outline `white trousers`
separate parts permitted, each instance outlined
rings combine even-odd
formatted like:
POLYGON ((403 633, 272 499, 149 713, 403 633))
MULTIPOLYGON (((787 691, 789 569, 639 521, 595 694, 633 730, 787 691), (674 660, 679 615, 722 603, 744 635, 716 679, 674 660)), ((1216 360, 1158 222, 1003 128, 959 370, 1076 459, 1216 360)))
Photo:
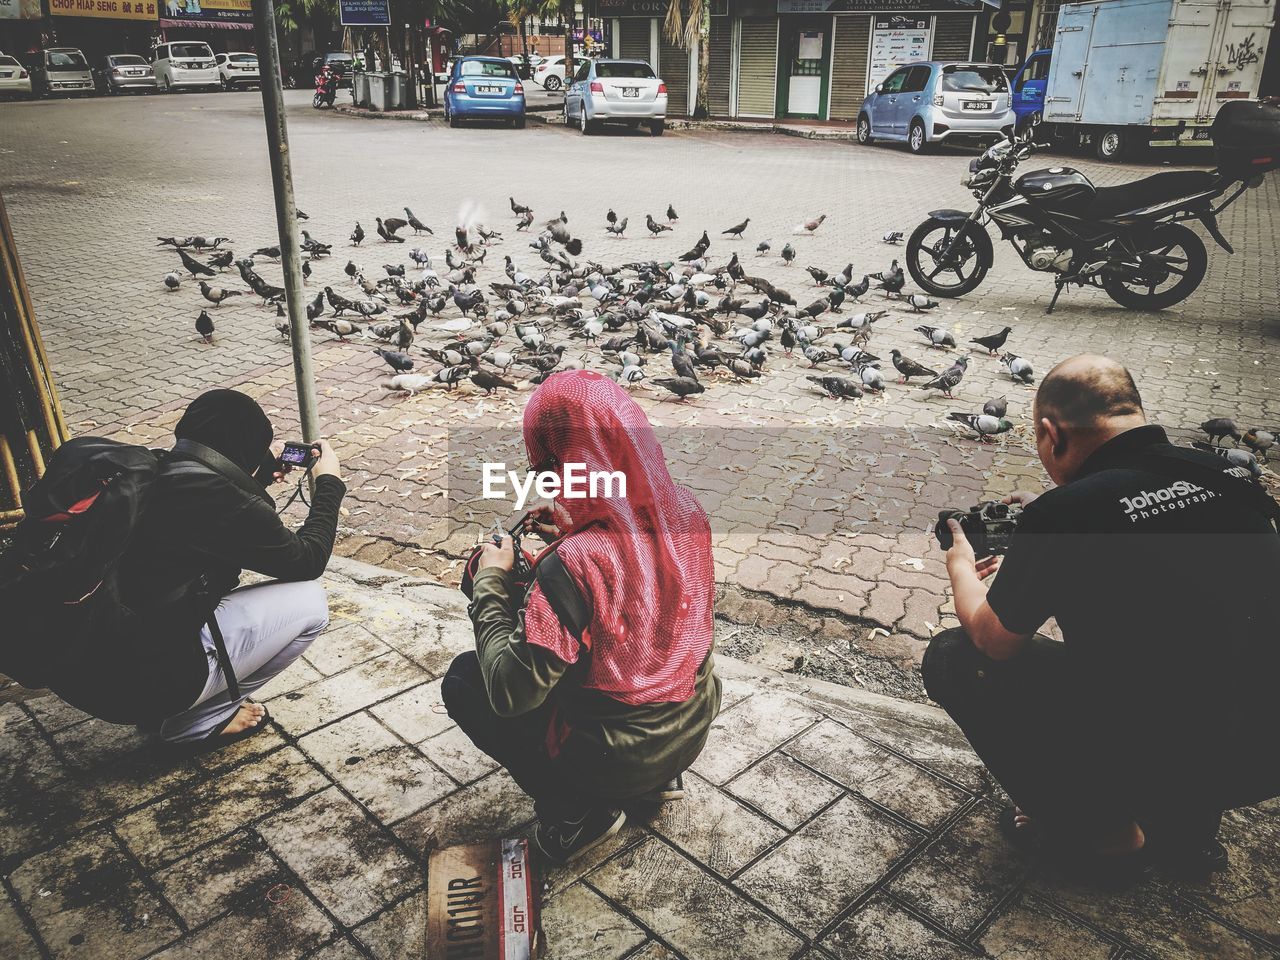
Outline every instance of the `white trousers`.
POLYGON ((222 599, 215 613, 240 690, 240 698, 231 698, 208 626, 203 627, 201 637, 210 671, 204 689, 191 708, 163 721, 159 734, 167 741, 180 742, 203 738, 234 714, 246 699, 293 663, 328 625, 329 619, 326 593, 318 581, 285 583, 266 583, 238 589, 222 599))

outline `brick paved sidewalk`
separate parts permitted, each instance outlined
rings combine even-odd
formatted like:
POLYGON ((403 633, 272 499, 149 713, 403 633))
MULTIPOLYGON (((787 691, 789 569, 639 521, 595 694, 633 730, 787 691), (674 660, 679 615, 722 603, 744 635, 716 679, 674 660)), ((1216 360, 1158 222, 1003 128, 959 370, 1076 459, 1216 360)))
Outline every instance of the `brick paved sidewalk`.
MULTIPOLYGON (((472 643, 461 595, 452 589, 348 560, 335 560, 328 578, 334 623, 304 659, 266 691, 273 729, 221 754, 186 763, 166 762, 134 731, 89 720, 50 697, 0 689, 0 874, 0 958, 166 958, 411 958, 423 955, 425 847, 528 832, 531 804, 450 722, 439 701, 439 679, 453 655, 472 643)), ((1280 957, 1280 804, 1234 812, 1223 827, 1233 869, 1206 885, 1186 885, 1158 875, 1134 889, 1106 893, 1082 887, 1016 860, 995 832, 1000 797, 958 733, 938 710, 817 682, 804 682, 721 658, 726 702, 706 750, 688 777, 689 797, 636 822, 582 863, 546 875, 545 929, 550 958, 617 958, 854 958, 1069 957, 1075 960, 1280 957)))

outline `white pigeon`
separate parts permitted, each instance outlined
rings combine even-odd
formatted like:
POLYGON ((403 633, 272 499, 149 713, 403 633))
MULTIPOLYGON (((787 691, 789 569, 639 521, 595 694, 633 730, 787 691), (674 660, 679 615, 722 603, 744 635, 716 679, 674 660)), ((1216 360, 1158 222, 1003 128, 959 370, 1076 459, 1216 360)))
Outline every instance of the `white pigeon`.
POLYGON ((380 385, 383 390, 389 392, 398 392, 413 396, 419 391, 426 389, 433 385, 433 377, 425 374, 399 374, 382 381, 380 385))

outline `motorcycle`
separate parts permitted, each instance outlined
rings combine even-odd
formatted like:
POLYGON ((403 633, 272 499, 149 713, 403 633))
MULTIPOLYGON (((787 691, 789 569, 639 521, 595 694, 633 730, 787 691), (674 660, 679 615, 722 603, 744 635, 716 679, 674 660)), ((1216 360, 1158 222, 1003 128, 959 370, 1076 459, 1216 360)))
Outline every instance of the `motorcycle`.
POLYGON ((313 99, 313 107, 317 109, 334 106, 338 84, 338 75, 331 71, 326 71, 316 75, 315 80, 316 89, 313 99))
POLYGON ((1099 287, 1124 308, 1157 311, 1187 299, 1199 286, 1207 271, 1208 255, 1203 241, 1184 222, 1197 219, 1225 252, 1235 252, 1218 227, 1217 216, 1248 189, 1261 185, 1264 173, 1280 165, 1280 108, 1248 100, 1223 105, 1211 130, 1219 169, 1162 172, 1131 183, 1098 188, 1081 172, 1062 165, 1014 176, 1019 165, 1048 145, 1034 143, 1034 126, 998 142, 972 161, 963 183, 980 203, 972 213, 951 209, 936 210, 912 232, 905 254, 910 275, 922 290, 934 297, 958 297, 980 286, 994 262, 994 249, 986 225, 992 222, 1031 270, 1053 274, 1056 289, 1047 311, 1051 314, 1063 290, 1071 285, 1099 287))

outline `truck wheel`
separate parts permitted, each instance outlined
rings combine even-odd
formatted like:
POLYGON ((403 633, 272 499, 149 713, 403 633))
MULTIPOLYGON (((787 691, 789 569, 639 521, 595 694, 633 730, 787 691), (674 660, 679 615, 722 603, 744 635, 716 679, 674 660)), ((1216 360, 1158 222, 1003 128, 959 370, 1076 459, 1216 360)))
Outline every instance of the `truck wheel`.
POLYGON ((1120 128, 1101 128, 1095 134, 1095 150, 1097 158, 1105 162, 1116 162, 1122 159, 1128 146, 1125 132, 1120 128))

